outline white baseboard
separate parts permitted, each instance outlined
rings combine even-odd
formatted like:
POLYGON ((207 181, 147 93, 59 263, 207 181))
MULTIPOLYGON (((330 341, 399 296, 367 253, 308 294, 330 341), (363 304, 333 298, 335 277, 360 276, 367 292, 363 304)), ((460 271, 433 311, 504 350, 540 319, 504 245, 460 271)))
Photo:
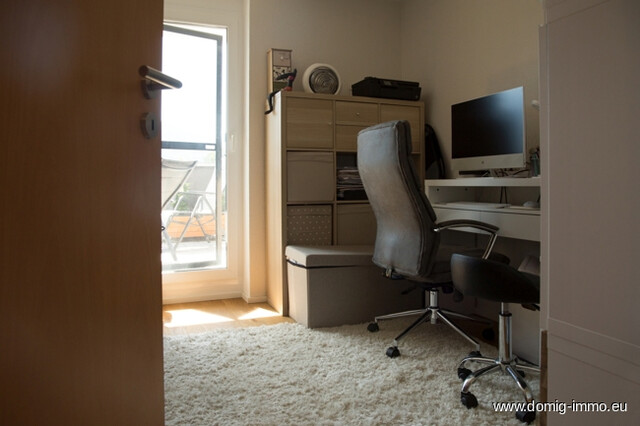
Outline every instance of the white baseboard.
POLYGON ((205 282, 165 282, 163 285, 163 304, 186 303, 210 300, 217 300, 243 297, 241 289, 238 284, 225 284, 205 282))
POLYGON ((242 297, 246 302, 250 304, 255 303, 268 303, 268 301, 266 295, 262 296, 257 296, 251 297, 244 294, 243 293, 242 297))

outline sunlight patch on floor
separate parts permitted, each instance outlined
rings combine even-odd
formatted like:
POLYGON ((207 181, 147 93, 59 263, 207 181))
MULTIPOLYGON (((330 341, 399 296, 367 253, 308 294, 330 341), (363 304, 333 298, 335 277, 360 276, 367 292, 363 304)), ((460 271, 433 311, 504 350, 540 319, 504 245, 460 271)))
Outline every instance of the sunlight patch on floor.
POLYGON ((170 315, 170 319, 164 322, 164 327, 178 327, 195 325, 220 323, 234 321, 234 319, 219 315, 209 313, 194 309, 182 309, 178 310, 165 311, 170 315))
POLYGON ((262 308, 255 308, 250 312, 239 317, 238 319, 240 320, 244 320, 261 318, 274 317, 278 316, 280 315, 276 312, 262 308))

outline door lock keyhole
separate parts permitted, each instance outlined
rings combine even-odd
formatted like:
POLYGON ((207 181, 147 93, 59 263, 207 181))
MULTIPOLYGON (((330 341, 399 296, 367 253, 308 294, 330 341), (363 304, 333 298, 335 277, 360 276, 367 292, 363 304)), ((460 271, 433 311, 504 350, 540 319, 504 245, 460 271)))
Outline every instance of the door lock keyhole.
POLYGON ((158 132, 159 123, 154 113, 149 112, 143 114, 140 121, 141 127, 142 132, 146 139, 150 139, 155 138, 158 132))

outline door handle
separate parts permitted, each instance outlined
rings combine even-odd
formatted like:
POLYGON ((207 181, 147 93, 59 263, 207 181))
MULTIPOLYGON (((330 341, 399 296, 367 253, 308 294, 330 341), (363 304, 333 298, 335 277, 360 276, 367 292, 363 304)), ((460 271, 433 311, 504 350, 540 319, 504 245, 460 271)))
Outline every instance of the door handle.
MULTIPOLYGON (((144 65, 139 68, 139 75, 144 78, 141 82, 141 87, 143 94, 146 99, 151 99, 155 98, 160 90, 169 89, 178 89, 182 87, 182 83, 178 80, 167 75, 149 66, 144 65)), ((150 139, 155 138, 158 133, 159 125, 159 121, 151 111, 143 114, 140 119, 141 130, 145 138, 150 139)))
POLYGON ((144 78, 141 82, 142 91, 145 98, 152 99, 156 97, 159 90, 170 89, 178 89, 182 87, 182 82, 163 73, 149 66, 144 65, 139 68, 139 75, 144 78))

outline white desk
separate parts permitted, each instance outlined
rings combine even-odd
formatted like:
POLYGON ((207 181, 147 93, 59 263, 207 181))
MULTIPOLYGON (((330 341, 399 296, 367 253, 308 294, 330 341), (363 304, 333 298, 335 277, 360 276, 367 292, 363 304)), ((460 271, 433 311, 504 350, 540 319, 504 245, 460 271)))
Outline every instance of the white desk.
MULTIPOLYGON (((534 201, 539 197, 540 177, 528 178, 489 178, 472 178, 425 180, 425 192, 435 211, 439 222, 456 219, 474 219, 495 225, 500 228, 499 236, 532 241, 540 241, 540 210, 519 208, 526 201, 534 201), (502 188, 506 189, 508 196, 508 202, 514 207, 497 208, 471 204, 467 206, 451 206, 446 203, 462 201, 479 202, 500 202, 500 192, 502 188)), ((470 232, 479 232, 470 228, 463 228, 459 230, 470 232)))
MULTIPOLYGON (((534 178, 470 178, 431 180, 425 180, 425 191, 436 213, 438 222, 456 219, 473 219, 493 224, 499 227, 498 237, 506 237, 514 240, 498 239, 499 250, 513 259, 522 258, 523 250, 528 253, 532 248, 539 253, 540 229, 540 210, 529 209, 484 207, 480 205, 460 206, 446 205, 447 202, 467 201, 497 203, 506 201, 499 199, 504 188, 508 196, 507 202, 515 206, 520 206, 526 201, 536 201, 540 194, 540 177, 534 178)), ((510 308, 513 318, 513 351, 521 357, 535 363, 539 363, 539 313, 524 309, 515 303, 510 308)), ((472 311, 488 318, 494 318, 495 307, 485 301, 477 301, 472 311)), ((461 228, 460 230, 471 232, 480 232, 471 228, 461 228)), ((453 304, 450 308, 458 310, 453 304)), ((520 263, 515 259, 515 266, 520 263)))

